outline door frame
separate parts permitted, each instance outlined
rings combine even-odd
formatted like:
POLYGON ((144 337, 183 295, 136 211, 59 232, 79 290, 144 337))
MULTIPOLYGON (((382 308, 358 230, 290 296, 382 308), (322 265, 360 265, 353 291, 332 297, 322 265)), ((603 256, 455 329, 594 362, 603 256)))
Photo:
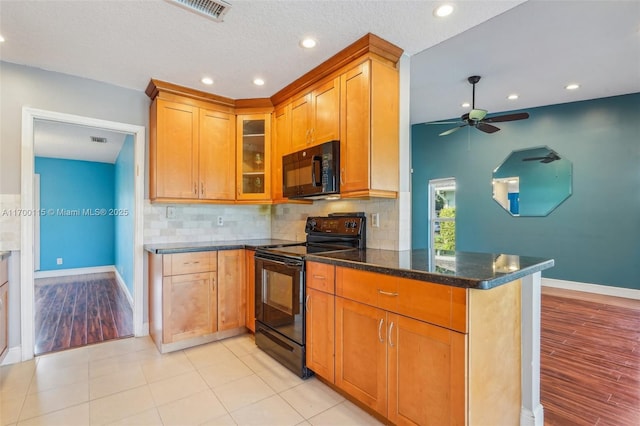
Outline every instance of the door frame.
MULTIPOLYGON (((38 109, 23 106, 22 113, 21 197, 21 212, 34 212, 34 171, 35 167, 34 138, 34 130, 35 120, 45 120, 92 127, 131 134, 134 138, 134 163, 135 167, 134 180, 134 269, 133 320, 135 336, 148 335, 148 326, 145 326, 143 316, 144 281, 143 266, 143 224, 144 176, 146 128, 142 126, 38 109)), ((35 221, 33 215, 24 214, 21 221, 20 261, 21 301, 21 349, 23 361, 34 358, 35 329, 34 294, 34 233, 35 221)))

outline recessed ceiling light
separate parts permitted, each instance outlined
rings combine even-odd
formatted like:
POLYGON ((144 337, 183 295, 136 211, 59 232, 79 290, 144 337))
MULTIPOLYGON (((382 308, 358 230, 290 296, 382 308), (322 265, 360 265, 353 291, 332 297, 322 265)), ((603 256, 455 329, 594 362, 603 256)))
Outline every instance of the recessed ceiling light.
POLYGON ((471 106, 470 103, 466 102, 465 102, 460 105, 464 108, 467 108, 471 106))
POLYGON ((257 78, 253 80, 253 83, 258 86, 262 86, 266 83, 265 82, 264 80, 260 78, 257 78))
POLYGON ((565 89, 570 90, 575 90, 579 88, 580 86, 579 84, 573 83, 566 86, 565 85, 565 89))
POLYGON ((310 38, 305 38, 300 42, 301 46, 308 49, 312 48, 316 46, 316 42, 314 39, 310 38))
POLYGON ((439 6, 433 11, 434 16, 439 17, 444 17, 448 16, 452 13, 454 9, 453 5, 448 4, 444 4, 439 6))
POLYGON ((515 100, 519 98, 520 97, 516 94, 511 94, 506 98, 510 100, 515 100))
POLYGON ((206 85, 212 85, 213 83, 213 79, 209 77, 203 77, 201 80, 202 83, 206 85))

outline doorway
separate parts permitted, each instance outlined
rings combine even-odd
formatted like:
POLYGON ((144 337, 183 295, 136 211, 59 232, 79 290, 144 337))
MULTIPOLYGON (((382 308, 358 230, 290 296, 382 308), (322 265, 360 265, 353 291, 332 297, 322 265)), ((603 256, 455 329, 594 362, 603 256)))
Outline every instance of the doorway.
MULTIPOLYGON (((148 325, 144 324, 143 315, 144 299, 143 282, 143 213, 144 181, 143 177, 145 150, 145 128, 146 127, 42 110, 25 107, 23 111, 21 182, 21 206, 24 211, 34 211, 34 163, 35 159, 34 142, 34 129, 36 121, 41 120, 89 127, 130 134, 133 139, 133 162, 132 166, 133 184, 132 230, 133 241, 131 250, 133 254, 132 270, 133 302, 133 332, 135 336, 148 335, 148 325)), ((35 331, 35 308, 34 304, 35 282, 34 265, 35 221, 33 215, 26 215, 21 222, 21 262, 20 270, 21 280, 25 285, 21 285, 21 344, 22 360, 32 359, 34 355, 35 331)))
POLYGON ((456 229, 455 225, 456 209, 455 195, 456 191, 456 182, 455 178, 446 178, 444 179, 435 179, 429 181, 429 203, 430 207, 429 212, 429 247, 437 253, 446 254, 446 252, 453 252, 456 248, 456 229))

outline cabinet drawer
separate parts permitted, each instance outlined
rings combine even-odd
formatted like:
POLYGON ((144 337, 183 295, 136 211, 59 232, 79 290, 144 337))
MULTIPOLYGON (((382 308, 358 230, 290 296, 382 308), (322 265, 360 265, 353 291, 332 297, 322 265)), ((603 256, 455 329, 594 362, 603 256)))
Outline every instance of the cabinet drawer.
POLYGON ((306 286, 311 288, 331 294, 335 294, 335 266, 333 265, 311 262, 307 263, 306 286))
POLYGON ((1 285, 8 281, 8 263, 7 259, 3 259, 5 260, 0 261, 0 285, 1 285))
POLYGON ((207 251, 205 252, 175 253, 177 254, 164 255, 163 260, 163 276, 167 276, 208 272, 217 270, 217 251, 207 251))
POLYGON ((396 277, 388 275, 341 267, 336 267, 336 295, 373 306, 402 315, 458 331, 467 332, 466 308, 467 304, 467 289, 459 288, 417 280, 396 277))
POLYGON ((349 299, 394 312, 396 311, 398 295, 398 278, 393 276, 341 267, 336 267, 336 295, 349 299))

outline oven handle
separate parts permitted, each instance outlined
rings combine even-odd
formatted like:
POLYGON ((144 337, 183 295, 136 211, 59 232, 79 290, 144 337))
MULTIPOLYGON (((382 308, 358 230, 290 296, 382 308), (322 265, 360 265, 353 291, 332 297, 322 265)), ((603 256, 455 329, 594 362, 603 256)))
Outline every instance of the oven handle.
POLYGON ((256 253, 255 258, 257 260, 261 260, 273 263, 291 267, 299 267, 303 266, 303 261, 301 260, 287 259, 283 259, 276 256, 271 256, 267 254, 260 253, 256 253))

